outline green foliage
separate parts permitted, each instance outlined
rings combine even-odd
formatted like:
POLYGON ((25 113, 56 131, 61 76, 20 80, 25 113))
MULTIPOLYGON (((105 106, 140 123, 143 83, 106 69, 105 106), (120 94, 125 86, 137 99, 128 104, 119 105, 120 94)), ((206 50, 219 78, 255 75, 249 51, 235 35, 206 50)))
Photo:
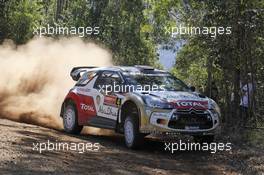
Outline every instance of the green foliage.
POLYGON ((102 44, 112 51, 114 63, 120 65, 130 65, 141 64, 159 66, 157 63, 156 48, 152 41, 152 38, 148 38, 145 34, 147 29, 151 28, 151 24, 147 20, 146 16, 143 15, 144 6, 141 1, 131 1, 127 0, 121 1, 99 0, 85 1, 87 0, 79 0, 70 3, 68 8, 63 11, 60 15, 58 22, 60 25, 73 26, 81 26, 85 27, 89 26, 94 27, 99 27, 100 31, 99 35, 86 36, 86 37, 102 44))
MULTIPOLYGON (((84 40, 92 40, 101 44, 110 49, 113 53, 114 64, 124 65, 145 64, 147 65, 160 66, 157 62, 156 48, 153 41, 155 39, 147 34, 153 30, 153 26, 147 15, 144 15, 144 11, 145 7, 143 1, 118 0, 114 1, 108 0, 78 0, 74 1, 64 0, 43 0, 39 1, 23 0, 19 1, 11 0, 6 0, 6 2, 1 3, 0 7, 3 15, 0 19, 1 25, 0 41, 7 38, 14 40, 18 44, 24 43, 33 37, 33 31, 34 27, 47 26, 48 24, 51 26, 76 27, 99 27, 100 33, 97 35, 85 36, 84 40)), ((55 35, 51 37, 60 37, 55 35)))
POLYGON ((186 44, 177 55, 177 58, 176 63, 174 67, 171 72, 179 78, 183 80, 190 85, 197 87, 200 92, 203 92, 205 88, 205 83, 207 79, 207 70, 206 63, 208 55, 207 52, 202 52, 199 47, 200 46, 195 44, 191 42, 187 44, 186 44))
POLYGON ((114 54, 114 60, 116 64, 127 65, 142 64, 153 65, 156 60, 154 46, 144 35, 144 27, 147 26, 147 22, 142 12, 143 10, 143 5, 141 1, 109 1, 107 6, 102 13, 102 15, 97 24, 102 31, 99 36, 100 40, 104 42, 111 49, 114 54))
POLYGON ((264 42, 263 44, 264 31, 263 33, 264 25, 264 2, 255 0, 251 1, 223 1, 217 0, 211 1, 207 0, 202 2, 192 1, 185 1, 185 11, 179 11, 181 17, 181 22, 188 26, 197 26, 204 27, 217 26, 232 27, 232 33, 229 35, 220 35, 215 38, 211 38, 205 35, 193 35, 186 38, 186 43, 177 55, 176 64, 172 72, 188 82, 197 86, 202 86, 206 83, 207 88, 210 88, 210 82, 215 81, 220 91, 220 95, 223 108, 222 107, 225 118, 236 117, 239 119, 238 112, 240 100, 240 83, 246 81, 246 76, 249 72, 253 75, 251 80, 255 85, 254 100, 250 109, 252 112, 252 117, 257 121, 256 116, 264 115, 260 105, 263 104, 263 98, 264 87, 260 84, 264 84, 263 70, 264 42), (233 102, 230 101, 233 92, 235 99, 233 102))
POLYGON ((24 43, 30 39, 33 35, 33 28, 41 17, 39 12, 38 9, 39 7, 36 1, 30 1, 22 0, 20 1, 10 0, 5 2, 1 2, 1 10, 3 14, 2 14, 0 18, 1 28, 1 41, 6 38, 14 40, 15 42, 19 44, 24 43))

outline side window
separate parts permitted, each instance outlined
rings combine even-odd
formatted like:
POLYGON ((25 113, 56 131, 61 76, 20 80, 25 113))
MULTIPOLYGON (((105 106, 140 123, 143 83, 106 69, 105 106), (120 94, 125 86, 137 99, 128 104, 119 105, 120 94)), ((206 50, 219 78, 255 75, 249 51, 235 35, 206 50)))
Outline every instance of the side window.
POLYGON ((111 80, 111 81, 113 84, 114 86, 114 84, 119 85, 123 82, 122 81, 118 73, 114 73, 109 77, 111 80))
POLYGON ((104 89, 109 88, 110 90, 110 86, 113 90, 114 86, 115 85, 120 85, 122 82, 121 78, 117 72, 108 71, 104 71, 98 78, 95 83, 94 88, 99 89, 104 89))
POLYGON ((92 72, 94 71, 90 72, 85 72, 81 77, 76 84, 76 86, 85 86, 95 75, 96 77, 96 72, 92 72))

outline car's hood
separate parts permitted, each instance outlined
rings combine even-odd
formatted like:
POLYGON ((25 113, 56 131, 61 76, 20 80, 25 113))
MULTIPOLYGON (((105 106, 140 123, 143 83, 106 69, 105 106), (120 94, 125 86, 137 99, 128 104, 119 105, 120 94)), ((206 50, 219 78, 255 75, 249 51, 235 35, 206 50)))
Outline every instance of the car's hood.
POLYGON ((200 93, 192 92, 175 91, 155 91, 151 92, 150 91, 150 95, 153 95, 162 99, 166 99, 169 103, 170 102, 181 100, 188 100, 203 101, 207 101, 208 99, 207 97, 200 95, 198 94, 200 93))
POLYGON ((209 98, 199 94, 200 93, 195 92, 191 92, 175 91, 156 91, 154 92, 150 92, 148 95, 157 97, 158 98, 164 101, 168 102, 172 104, 178 109, 191 109, 189 108, 200 110, 204 110, 208 109, 209 103, 209 98))

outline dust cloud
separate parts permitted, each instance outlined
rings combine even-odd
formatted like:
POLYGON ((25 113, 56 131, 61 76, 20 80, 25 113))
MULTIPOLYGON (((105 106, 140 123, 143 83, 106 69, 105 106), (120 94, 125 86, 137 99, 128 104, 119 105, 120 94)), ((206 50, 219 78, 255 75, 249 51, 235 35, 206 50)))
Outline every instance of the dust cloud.
MULTIPOLYGON (((62 121, 59 115, 61 104, 65 96, 74 83, 70 76, 71 69, 75 66, 107 66, 112 65, 111 60, 111 55, 107 50, 92 43, 85 42, 78 38, 65 38, 61 39, 39 38, 35 38, 26 44, 18 46, 14 45, 11 41, 7 40, 0 47, 0 70, 1 74, 0 79, 0 117, 22 122, 38 125, 59 130, 62 130, 62 121)), ((92 130, 98 132, 101 130, 92 130)))

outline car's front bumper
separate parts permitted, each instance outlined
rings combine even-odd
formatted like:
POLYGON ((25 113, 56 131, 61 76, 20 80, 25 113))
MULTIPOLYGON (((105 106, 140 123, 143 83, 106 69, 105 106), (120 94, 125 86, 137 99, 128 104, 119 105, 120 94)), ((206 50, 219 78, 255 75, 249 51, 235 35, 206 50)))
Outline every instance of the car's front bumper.
MULTIPOLYGON (((220 131, 220 114, 214 114, 209 110, 203 112, 211 117, 212 123, 210 127, 204 128, 194 127, 186 125, 184 128, 178 128, 172 127, 171 123, 178 111, 176 110, 178 109, 164 109, 150 108, 145 106, 141 106, 141 109, 140 132, 145 133, 155 134, 172 133, 176 133, 194 135, 214 135, 219 133, 220 131)), ((195 113, 195 111, 191 111, 186 112, 186 114, 191 113, 195 113)), ((173 122, 177 123, 177 121, 173 121, 173 122)))

